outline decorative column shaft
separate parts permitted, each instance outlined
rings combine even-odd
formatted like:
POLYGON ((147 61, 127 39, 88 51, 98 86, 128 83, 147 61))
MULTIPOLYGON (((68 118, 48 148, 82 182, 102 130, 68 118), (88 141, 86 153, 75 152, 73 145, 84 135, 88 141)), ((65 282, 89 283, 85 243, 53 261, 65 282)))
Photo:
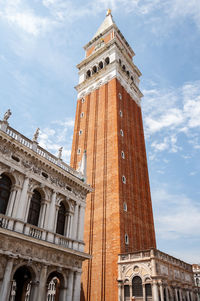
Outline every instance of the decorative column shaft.
POLYGON ((75 274, 75 278, 74 282, 75 280, 74 291, 73 301, 80 301, 81 284, 81 274, 80 272, 76 272, 75 274))
POLYGON ((166 297, 167 301, 171 301, 169 299, 169 294, 168 287, 166 287, 166 297))
POLYGON ((0 292, 1 300, 3 301, 7 301, 9 297, 9 295, 11 284, 11 276, 13 265, 13 259, 11 258, 12 259, 8 259, 4 274, 3 281, 1 289, 1 294, 0 292))
POLYGON ((41 213, 39 223, 39 227, 43 228, 44 226, 45 219, 46 213, 47 204, 45 200, 43 203, 42 201, 41 213))
POLYGON ((160 284, 160 291, 161 301, 164 301, 164 297, 163 286, 164 285, 160 284))
POLYGON ((57 193, 54 191, 52 195, 51 202, 49 207, 48 218, 48 228, 50 231, 54 232, 55 224, 56 207, 56 197, 57 193))
POLYGON ((38 290, 38 294, 37 301, 41 301, 46 300, 46 282, 47 270, 47 266, 43 266, 40 273, 40 277, 38 290))
POLYGON ((120 281, 118 284, 118 301, 122 301, 122 287, 123 285, 120 281))
POLYGON ((79 221, 78 225, 79 223, 78 236, 78 240, 79 240, 83 241, 84 231, 84 223, 85 211, 85 207, 81 206, 80 207, 79 217, 79 221))
POLYGON ((6 215, 11 216, 13 215, 14 202, 16 197, 17 191, 16 187, 14 186, 11 191, 11 192, 8 205, 7 211, 6 215))
POLYGON ((26 176, 23 184, 20 200, 20 201, 18 205, 16 217, 19 219, 24 220, 25 216, 25 210, 27 203, 27 196, 28 198, 27 193, 28 190, 29 178, 27 177, 26 176))
POLYGON ((77 239, 77 235, 78 229, 77 230, 78 224, 78 204, 76 204, 75 207, 74 211, 73 226, 72 237, 73 239, 77 239))
POLYGON ((70 269, 68 274, 67 289, 67 295, 66 293, 67 297, 66 300, 68 301, 72 301, 73 293, 73 288, 74 276, 74 272, 71 270, 70 269))
POLYGON ((155 282, 153 282, 152 286, 153 300, 154 301, 159 301, 158 286, 159 285, 155 282))

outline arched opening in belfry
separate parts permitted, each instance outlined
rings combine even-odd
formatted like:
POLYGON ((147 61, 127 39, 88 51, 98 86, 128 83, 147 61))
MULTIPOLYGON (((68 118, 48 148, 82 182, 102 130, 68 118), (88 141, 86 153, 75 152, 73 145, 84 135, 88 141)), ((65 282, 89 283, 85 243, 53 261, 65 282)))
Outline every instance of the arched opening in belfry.
POLYGON ((89 69, 86 73, 86 77, 88 78, 91 77, 91 71, 89 69))
POLYGON ((97 74, 97 67, 95 65, 92 70, 94 75, 96 72, 97 74))
POLYGON ((34 278, 33 272, 26 266, 21 266, 21 267, 17 269, 13 277, 13 279, 11 287, 10 299, 8 300, 21 301, 29 301, 30 299, 32 289, 32 285, 34 278))
POLYGON ((99 70, 103 69, 103 62, 101 60, 99 63, 99 70))
POLYGON ((54 272, 53 272, 48 276, 47 283, 47 291, 46 300, 44 301, 59 301, 61 300, 62 292, 63 288, 64 290, 64 279, 62 275, 56 271, 54 272))
POLYGON ((105 64, 108 65, 110 62, 110 60, 108 56, 105 60, 105 64))
POLYGON ((3 174, 0 177, 0 212, 1 214, 5 214, 7 209, 8 203, 10 196, 12 184, 12 182, 11 180, 7 175, 3 174))

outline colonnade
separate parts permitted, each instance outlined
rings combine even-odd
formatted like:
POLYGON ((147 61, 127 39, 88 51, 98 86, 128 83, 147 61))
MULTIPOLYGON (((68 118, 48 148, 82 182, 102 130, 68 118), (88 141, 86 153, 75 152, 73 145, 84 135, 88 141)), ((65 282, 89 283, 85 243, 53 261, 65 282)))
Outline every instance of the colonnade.
MULTIPOLYGON (((27 222, 29 212, 30 204, 33 193, 29 188, 31 180, 31 178, 27 176, 24 177, 23 185, 13 184, 10 191, 10 195, 6 212, 7 216, 18 219, 24 222, 27 222)), ((63 202, 70 202, 67 196, 61 195, 57 190, 52 190, 50 199, 46 199, 43 197, 42 199, 39 218, 38 227, 55 233, 56 231, 57 219, 59 207, 58 199, 62 199, 63 202)), ((64 236, 73 239, 83 241, 84 222, 85 206, 81 201, 74 202, 74 210, 69 209, 66 213, 65 225, 64 228, 64 236)), ((46 188, 43 184, 43 186, 39 183, 34 189, 43 192, 46 188)), ((9 177, 12 178, 12 175, 9 177)))
MULTIPOLYGON (((70 269, 62 275, 63 281, 62 281, 60 290, 59 295, 59 301, 80 301, 80 292, 81 276, 81 272, 70 269)), ((48 268, 46 265, 43 265, 38 275, 34 275, 33 279, 31 279, 31 290, 30 294, 29 301, 47 301, 47 290, 48 268)), ((6 265, 4 274, 3 279, 0 283, 0 295, 2 301, 6 301, 10 300, 11 289, 11 285, 13 282, 13 276, 17 269, 14 268, 14 266, 17 262, 15 257, 9 257, 6 265)), ((30 268, 30 265, 27 265, 27 268, 30 268)), ((63 272, 58 272, 61 273, 63 272)))

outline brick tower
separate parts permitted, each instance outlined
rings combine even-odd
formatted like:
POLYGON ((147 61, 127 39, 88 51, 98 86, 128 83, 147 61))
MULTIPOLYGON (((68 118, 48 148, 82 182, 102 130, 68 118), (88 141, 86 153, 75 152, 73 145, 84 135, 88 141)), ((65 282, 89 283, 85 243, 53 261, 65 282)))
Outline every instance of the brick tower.
POLYGON ((85 149, 87 154, 87 182, 91 184, 95 191, 87 199, 84 240, 86 244, 85 251, 92 255, 92 259, 84 265, 82 294, 82 300, 93 301, 118 301, 117 264, 117 255, 121 253, 147 249, 156 246, 154 226, 145 147, 142 118, 140 103, 142 95, 139 89, 139 78, 141 74, 132 61, 134 53, 113 20, 110 10, 108 10, 106 18, 91 41, 85 46, 86 58, 77 66, 79 70, 79 83, 76 88, 78 93, 78 97, 71 160, 71 166, 77 169, 85 149))

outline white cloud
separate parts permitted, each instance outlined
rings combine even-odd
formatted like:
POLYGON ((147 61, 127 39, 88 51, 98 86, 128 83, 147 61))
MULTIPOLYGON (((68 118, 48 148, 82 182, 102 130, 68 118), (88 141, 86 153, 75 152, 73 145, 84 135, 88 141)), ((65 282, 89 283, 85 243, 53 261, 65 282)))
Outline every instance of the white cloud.
POLYGON ((27 33, 32 35, 33 36, 37 36, 42 33, 45 32, 50 29, 50 27, 56 24, 55 20, 53 20, 49 17, 43 16, 38 15, 38 12, 33 10, 29 4, 25 1, 21 0, 13 1, 14 0, 9 0, 4 3, 0 3, 0 18, 1 18, 7 21, 9 25, 14 27, 17 28, 17 27, 27 33))
POLYGON ((158 236, 161 238, 171 240, 182 238, 184 237, 190 239, 195 238, 199 239, 200 235, 200 230, 199 226, 200 222, 200 205, 196 202, 187 197, 186 195, 182 194, 179 195, 168 192, 168 188, 164 185, 160 185, 157 188, 152 190, 152 195, 153 203, 155 207, 155 222, 158 236))
POLYGON ((73 132, 74 120, 70 119, 65 119, 67 120, 59 121, 54 121, 52 122, 52 126, 48 128, 41 129, 39 137, 39 145, 43 148, 47 150, 57 156, 58 155, 58 151, 60 147, 63 147, 62 157, 64 161, 66 161, 68 164, 70 160, 71 150, 72 136, 73 132))
POLYGON ((188 143, 192 144, 195 149, 198 149, 200 145, 200 137, 199 133, 200 121, 200 81, 196 81, 196 82, 184 84, 182 88, 170 88, 170 91, 155 89, 151 89, 143 91, 145 96, 143 102, 143 111, 145 135, 151 143, 152 151, 163 151, 176 152, 181 149, 181 145, 179 142, 179 137, 184 135, 188 143))

